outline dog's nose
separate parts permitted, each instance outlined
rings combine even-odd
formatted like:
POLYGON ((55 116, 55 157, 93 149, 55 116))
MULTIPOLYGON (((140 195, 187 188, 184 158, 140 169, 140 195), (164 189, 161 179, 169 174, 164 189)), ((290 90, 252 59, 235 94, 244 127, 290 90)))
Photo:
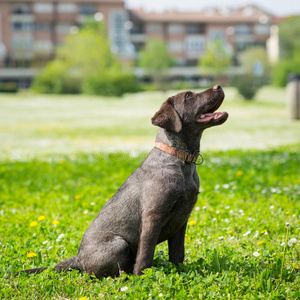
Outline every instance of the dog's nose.
POLYGON ((221 85, 215 85, 213 88, 214 91, 218 91, 222 90, 222 89, 221 85))

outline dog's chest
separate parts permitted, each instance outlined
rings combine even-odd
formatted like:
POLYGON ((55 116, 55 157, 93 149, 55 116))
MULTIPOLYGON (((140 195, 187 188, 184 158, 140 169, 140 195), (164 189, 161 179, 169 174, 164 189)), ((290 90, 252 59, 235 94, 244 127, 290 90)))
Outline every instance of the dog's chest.
POLYGON ((167 239, 174 235, 187 221, 197 200, 199 192, 199 179, 198 174, 185 178, 185 185, 182 193, 177 200, 169 214, 168 220, 162 230, 159 240, 162 241, 167 239))

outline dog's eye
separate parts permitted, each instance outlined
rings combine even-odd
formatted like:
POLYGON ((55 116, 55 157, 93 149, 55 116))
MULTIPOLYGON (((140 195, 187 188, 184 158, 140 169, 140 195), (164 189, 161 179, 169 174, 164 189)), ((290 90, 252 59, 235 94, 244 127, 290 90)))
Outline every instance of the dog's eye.
POLYGON ((192 92, 187 92, 185 95, 185 100, 187 100, 192 99, 194 95, 193 94, 192 92))

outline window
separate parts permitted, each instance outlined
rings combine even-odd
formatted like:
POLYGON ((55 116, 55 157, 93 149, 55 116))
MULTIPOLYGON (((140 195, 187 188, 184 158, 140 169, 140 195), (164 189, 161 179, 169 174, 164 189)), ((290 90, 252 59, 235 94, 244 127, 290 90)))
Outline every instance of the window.
POLYGON ((16 39, 16 37, 12 39, 12 47, 13 51, 20 51, 31 50, 32 48, 33 42, 31 38, 17 37, 16 39))
POLYGON ((97 11, 97 9, 95 5, 91 4, 81 4, 79 7, 79 14, 84 15, 94 15, 97 11))
POLYGON ((35 25, 36 32, 37 31, 50 31, 51 29, 50 23, 42 22, 37 22, 35 25))
POLYGON ((256 24, 254 28, 255 33, 259 35, 269 35, 270 33, 270 26, 266 24, 256 24))
POLYGON ((57 23, 56 30, 58 33, 62 33, 64 34, 69 33, 72 26, 72 24, 70 23, 59 23, 58 25, 57 23))
POLYGON ((150 33, 162 33, 163 29, 162 24, 153 23, 149 23, 147 26, 147 31, 150 33))
POLYGON ((190 34, 203 34, 205 30, 204 29, 204 24, 188 24, 187 29, 187 33, 190 34))
POLYGON ((35 50, 38 52, 44 52, 49 53, 52 49, 52 42, 47 40, 37 40, 39 41, 35 41, 35 50))
POLYGON ((242 35, 251 34, 251 27, 249 25, 245 24, 238 24, 240 25, 236 25, 235 28, 235 34, 240 34, 242 35))
POLYGON ((181 24, 170 24, 168 27, 168 32, 171 34, 183 34, 184 32, 184 26, 181 24))
POLYGON ((54 9, 53 4, 49 2, 50 3, 46 3, 47 2, 43 3, 35 3, 34 6, 34 11, 37 13, 43 14, 52 13, 54 9))
POLYGON ((58 12, 61 13, 67 13, 65 14, 72 13, 76 13, 76 9, 77 9, 76 5, 73 3, 58 3, 57 8, 58 12))
POLYGON ((183 45, 181 41, 170 41, 168 44, 168 48, 171 53, 175 53, 182 52, 183 48, 183 45))
POLYGON ((13 4, 11 8, 12 14, 29 14, 31 13, 30 8, 31 7, 27 4, 13 4))
POLYGON ((189 52, 203 52, 205 49, 205 37, 187 37, 185 42, 186 50, 189 52))
POLYGON ((210 30, 209 34, 208 35, 210 40, 219 40, 224 41, 225 39, 225 35, 224 31, 217 29, 213 29, 215 30, 210 30))
POLYGON ((16 32, 17 31, 32 31, 34 27, 32 22, 26 22, 16 21, 11 23, 12 29, 12 30, 16 32))

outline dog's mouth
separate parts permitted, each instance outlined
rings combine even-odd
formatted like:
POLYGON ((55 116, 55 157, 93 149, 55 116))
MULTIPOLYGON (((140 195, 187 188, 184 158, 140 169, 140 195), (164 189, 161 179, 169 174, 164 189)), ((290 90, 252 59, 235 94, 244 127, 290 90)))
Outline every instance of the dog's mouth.
POLYGON ((209 122, 211 120, 225 119, 224 122, 227 118, 229 113, 225 112, 215 112, 221 105, 224 99, 224 95, 217 100, 216 104, 205 113, 203 113, 203 112, 197 115, 196 120, 199 123, 209 122))

